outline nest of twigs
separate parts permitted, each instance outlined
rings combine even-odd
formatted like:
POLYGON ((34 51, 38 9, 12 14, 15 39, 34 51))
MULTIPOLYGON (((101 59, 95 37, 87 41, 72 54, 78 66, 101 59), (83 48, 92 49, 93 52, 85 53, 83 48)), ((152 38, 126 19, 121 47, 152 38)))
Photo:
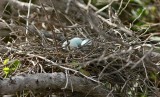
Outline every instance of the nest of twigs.
MULTIPOLYGON (((97 9, 97 8, 90 4, 87 5, 77 0, 71 0, 71 2, 61 0, 57 1, 50 3, 51 5, 40 4, 38 5, 30 5, 28 2, 28 5, 20 6, 22 2, 20 3, 15 2, 11 2, 13 8, 19 11, 15 10, 9 15, 13 15, 11 17, 7 14, 4 14, 2 21, 12 33, 6 37, 1 37, 1 49, 0 54, 2 63, 7 57, 11 60, 18 60, 22 63, 17 69, 9 75, 16 75, 26 73, 32 74, 37 73, 42 73, 65 72, 67 70, 70 75, 75 75, 80 77, 84 77, 88 78, 88 79, 106 86, 106 90, 109 90, 114 96, 118 95, 119 96, 131 95, 132 97, 140 95, 144 93, 151 96, 158 95, 158 87, 159 83, 158 72, 160 70, 158 64, 160 58, 160 54, 154 51, 154 45, 148 46, 146 41, 141 40, 136 33, 125 26, 121 22, 116 14, 112 9, 111 5, 102 10, 97 9), (71 49, 67 49, 67 50, 62 47, 63 42, 70 39, 75 37, 86 38, 92 40, 92 45, 90 45, 83 47, 71 49), (14 7, 14 4, 19 4, 19 6, 14 7), (150 76, 154 74, 154 79, 150 76), (10 19, 13 19, 11 24, 10 19)), ((2 69, 1 76, 6 76, 2 69)), ((0 67, 3 69, 3 66, 0 67)))

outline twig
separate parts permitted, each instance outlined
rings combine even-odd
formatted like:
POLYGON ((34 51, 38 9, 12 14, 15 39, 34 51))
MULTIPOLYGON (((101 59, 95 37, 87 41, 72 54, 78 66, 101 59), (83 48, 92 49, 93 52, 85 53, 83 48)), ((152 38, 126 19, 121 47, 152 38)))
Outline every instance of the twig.
POLYGON ((124 9, 125 11, 125 9, 128 5, 131 0, 128 0, 127 4, 125 6, 118 14, 119 16, 121 14, 124 9))
POLYGON ((74 71, 72 72, 78 73, 86 78, 91 80, 97 83, 102 83, 98 81, 90 77, 89 77, 78 71, 73 69, 62 66, 61 65, 54 62, 48 59, 47 59, 44 57, 32 54, 26 54, 29 56, 33 57, 37 57, 44 60, 49 63, 50 63, 55 66, 56 66, 65 70, 74 71))
POLYGON ((134 33, 130 30, 118 25, 114 23, 112 23, 106 19, 99 15, 98 16, 99 18, 111 26, 116 27, 125 32, 127 35, 132 36, 133 34, 134 33))
POLYGON ((107 5, 103 7, 97 11, 96 10, 96 14, 97 14, 108 8, 110 5, 111 7, 111 5, 114 1, 115 0, 112 1, 107 5))
POLYGON ((68 74, 68 70, 65 70, 65 75, 66 73, 65 77, 66 75, 66 83, 65 87, 61 88, 63 89, 66 89, 68 85, 68 79, 69 81, 68 74))
POLYGON ((131 67, 131 69, 133 69, 142 61, 153 51, 153 46, 144 56, 131 67))

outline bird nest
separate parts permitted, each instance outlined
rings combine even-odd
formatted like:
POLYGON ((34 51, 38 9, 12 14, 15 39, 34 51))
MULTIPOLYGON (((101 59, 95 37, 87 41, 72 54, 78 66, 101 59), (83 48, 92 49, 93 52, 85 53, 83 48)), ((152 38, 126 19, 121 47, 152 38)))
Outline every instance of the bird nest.
MULTIPOLYGON (((8 76, 12 75, 16 75, 26 73, 32 74, 37 73, 45 73, 62 72, 66 73, 66 70, 69 75, 75 75, 81 77, 83 77, 100 84, 105 85, 106 89, 110 91, 114 95, 130 95, 135 96, 140 95, 146 91, 149 95, 154 95, 153 91, 158 91, 159 79, 158 77, 160 68, 159 69, 158 63, 160 58, 160 54, 156 52, 154 45, 148 45, 146 41, 141 40, 138 35, 136 35, 134 31, 131 30, 121 23, 121 21, 113 10, 111 10, 111 5, 103 9, 98 9, 94 6, 90 4, 86 5, 78 0, 71 0, 71 2, 61 0, 50 3, 46 2, 48 5, 42 4, 32 4, 20 2, 13 1, 15 2, 10 2, 12 9, 18 9, 18 13, 16 10, 12 10, 11 17, 4 13, 3 19, 1 19, 2 24, 8 29, 12 32, 6 36, 1 38, 1 48, 0 52, 1 56, 1 62, 4 63, 4 60, 9 59, 8 68, 9 67, 13 67, 9 63, 13 63, 15 60, 19 60, 20 64, 17 69, 10 73, 8 76), (70 40, 74 38, 74 37, 78 37, 84 39, 90 39, 93 44, 71 48, 68 44, 67 49, 62 47, 63 43, 70 40), (14 6, 16 4, 19 6, 14 6), (11 18, 12 24, 10 21, 11 18)), ((3 70, 4 66, 1 66, 1 76, 6 76, 3 70)))

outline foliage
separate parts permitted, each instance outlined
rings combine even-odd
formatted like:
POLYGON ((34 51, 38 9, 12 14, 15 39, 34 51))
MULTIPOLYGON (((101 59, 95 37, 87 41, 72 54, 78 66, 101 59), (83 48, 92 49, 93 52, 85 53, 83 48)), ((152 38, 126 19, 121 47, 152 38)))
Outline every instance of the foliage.
POLYGON ((8 60, 10 59, 6 58, 3 63, 3 64, 5 67, 3 69, 4 75, 5 73, 5 78, 9 76, 8 75, 13 73, 14 72, 18 69, 20 65, 20 61, 18 60, 14 60, 10 61, 8 60), (7 65, 8 65, 8 66, 7 67, 7 65))
MULTIPOLYGON (((131 23, 132 25, 132 29, 138 31, 142 31, 147 30, 148 27, 154 23, 155 23, 159 22, 159 18, 160 16, 159 11, 159 7, 157 6, 157 2, 154 0, 130 0, 129 4, 128 4, 126 9, 125 10, 121 15, 122 16, 123 16, 127 17, 122 19, 125 20, 127 19, 128 23, 131 23), (146 26, 147 25, 149 26, 146 26)), ((148 30, 150 31, 157 30, 153 28, 152 30, 152 28, 148 30)), ((125 4, 125 1, 123 6, 127 6, 125 5, 127 2, 127 0, 125 4)))

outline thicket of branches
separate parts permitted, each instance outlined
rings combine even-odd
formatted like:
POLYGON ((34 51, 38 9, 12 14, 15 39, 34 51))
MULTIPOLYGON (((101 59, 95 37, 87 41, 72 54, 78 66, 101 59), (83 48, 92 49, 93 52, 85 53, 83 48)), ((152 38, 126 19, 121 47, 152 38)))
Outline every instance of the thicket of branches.
POLYGON ((1 58, 0 73, 2 77, 0 80, 0 94, 3 95, 8 94, 32 96, 49 96, 53 95, 65 97, 70 96, 79 97, 113 97, 120 96, 124 97, 128 95, 133 97, 138 96, 159 96, 159 79, 158 77, 160 68, 159 67, 159 62, 160 58, 159 49, 156 45, 152 44, 146 39, 142 39, 136 32, 125 26, 119 18, 118 12, 119 13, 124 10, 122 6, 116 12, 112 7, 113 4, 120 1, 113 1, 100 8, 95 7, 91 2, 85 3, 81 0, 49 0, 45 2, 37 2, 34 4, 30 2, 26 3, 15 0, 6 0, 7 4, 3 10, 0 26, 0 54, 1 58), (76 48, 67 50, 62 48, 63 42, 75 37, 86 38, 92 40, 92 45, 88 45, 80 48, 76 48), (9 11, 7 6, 11 6, 9 11))

